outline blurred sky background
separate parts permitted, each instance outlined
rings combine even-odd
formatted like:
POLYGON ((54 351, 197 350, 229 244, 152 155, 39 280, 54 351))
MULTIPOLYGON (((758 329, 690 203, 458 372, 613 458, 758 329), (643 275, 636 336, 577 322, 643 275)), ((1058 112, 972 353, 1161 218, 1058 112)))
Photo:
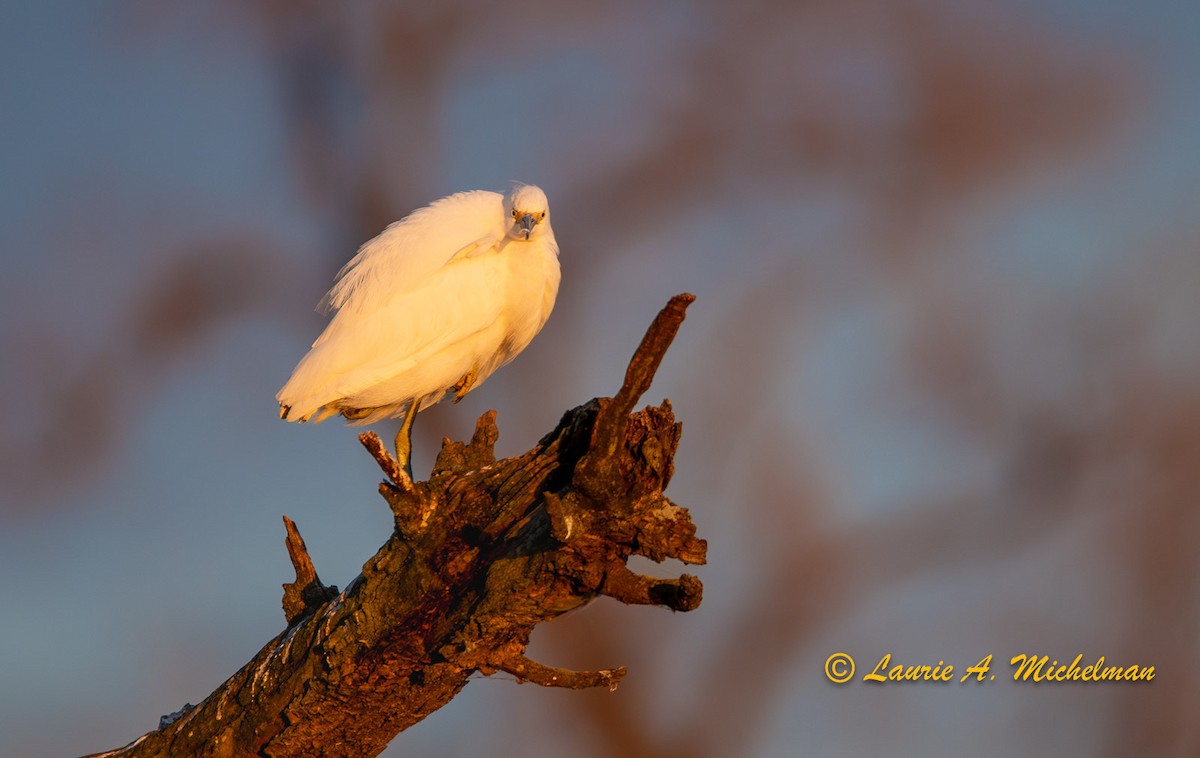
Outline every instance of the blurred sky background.
POLYGON ((1199 752, 1200 401, 1200 5, 1186 2, 855 0, 570 4, 523 0, 502 3, 78 2, 5 2, 0 35, 0 256, 0 755, 63 756, 117 747, 156 727, 159 715, 202 700, 284 627, 280 584, 292 579, 280 515, 297 520, 323 581, 345 587, 387 537, 392 516, 375 491, 380 472, 347 427, 282 424, 272 397, 324 323, 313 308, 344 260, 389 222, 449 192, 533 181, 549 192, 564 280, 554 315, 528 351, 458 406, 440 405, 416 424, 416 470, 427 473, 442 435, 467 439, 479 412, 497 408, 501 456, 525 451, 570 407, 615 392, 643 329, 673 293, 699 295, 645 402, 670 398, 685 428, 669 496, 689 509, 710 547, 703 606, 689 615, 600 601, 537 631, 529 654, 552 665, 631 668, 618 693, 546 691, 500 676, 474 681, 450 704, 398 738, 384 755, 605 756, 1194 755, 1199 752), (993 652, 998 680, 988 685, 832 686, 821 672, 827 655, 846 650, 866 669, 887 652, 899 662, 968 665, 993 652), (1014 685, 1006 660, 1021 652, 1156 666, 1151 685, 1014 685))

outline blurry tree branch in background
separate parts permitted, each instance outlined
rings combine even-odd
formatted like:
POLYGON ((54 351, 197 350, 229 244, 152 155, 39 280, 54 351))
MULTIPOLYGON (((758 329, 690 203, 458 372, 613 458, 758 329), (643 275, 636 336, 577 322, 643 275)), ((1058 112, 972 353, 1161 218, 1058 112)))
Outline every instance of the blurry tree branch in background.
POLYGON ((682 322, 691 295, 679 295, 660 312, 631 360, 624 384, 614 398, 594 400, 565 414, 556 428, 524 455, 496 462, 492 448, 498 436, 494 411, 481 416, 470 444, 445 442, 429 481, 412 483, 372 432, 361 437, 390 479, 379 486, 395 517, 395 532, 344 592, 322 585, 295 524, 285 517, 288 549, 297 579, 285 586, 284 605, 288 628, 199 705, 165 717, 159 729, 107 756, 374 756, 397 734, 450 701, 475 673, 501 672, 547 687, 615 689, 625 668, 573 672, 531 661, 524 653, 534 627, 604 595, 628 604, 658 605, 681 612, 699 606, 703 589, 697 578, 657 579, 635 573, 625 565, 631 555, 703 564, 707 545, 697 537, 688 512, 665 497, 680 431, 668 403, 632 413, 682 322))

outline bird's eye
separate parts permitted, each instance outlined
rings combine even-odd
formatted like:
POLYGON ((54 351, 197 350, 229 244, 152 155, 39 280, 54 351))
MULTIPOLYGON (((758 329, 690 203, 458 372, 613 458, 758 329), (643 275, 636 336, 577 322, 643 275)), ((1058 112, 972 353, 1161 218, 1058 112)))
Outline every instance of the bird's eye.
POLYGON ((518 218, 519 216, 519 211, 514 207, 511 214, 514 219, 518 218))

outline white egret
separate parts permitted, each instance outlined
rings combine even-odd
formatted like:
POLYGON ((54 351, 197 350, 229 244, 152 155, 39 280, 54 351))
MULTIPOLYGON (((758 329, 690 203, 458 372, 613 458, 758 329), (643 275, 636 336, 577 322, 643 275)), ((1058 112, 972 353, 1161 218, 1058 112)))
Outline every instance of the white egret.
POLYGON ((551 228, 547 197, 537 186, 516 185, 507 196, 491 191, 469 191, 448 196, 414 212, 362 246, 340 272, 320 307, 336 313, 276 397, 282 419, 317 422, 340 413, 355 425, 405 417, 395 441, 398 461, 411 476, 411 427, 416 414, 454 390, 456 402, 522 351, 542 328, 553 308, 560 280, 557 243, 551 228))

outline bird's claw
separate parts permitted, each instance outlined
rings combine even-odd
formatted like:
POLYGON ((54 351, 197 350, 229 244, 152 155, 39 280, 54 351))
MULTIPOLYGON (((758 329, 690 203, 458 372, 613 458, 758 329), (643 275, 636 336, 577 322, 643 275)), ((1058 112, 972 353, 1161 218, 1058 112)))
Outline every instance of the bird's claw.
POLYGON ((451 388, 455 393, 455 397, 454 402, 456 403, 462 400, 472 389, 477 377, 476 371, 473 367, 469 372, 459 379, 451 388))

